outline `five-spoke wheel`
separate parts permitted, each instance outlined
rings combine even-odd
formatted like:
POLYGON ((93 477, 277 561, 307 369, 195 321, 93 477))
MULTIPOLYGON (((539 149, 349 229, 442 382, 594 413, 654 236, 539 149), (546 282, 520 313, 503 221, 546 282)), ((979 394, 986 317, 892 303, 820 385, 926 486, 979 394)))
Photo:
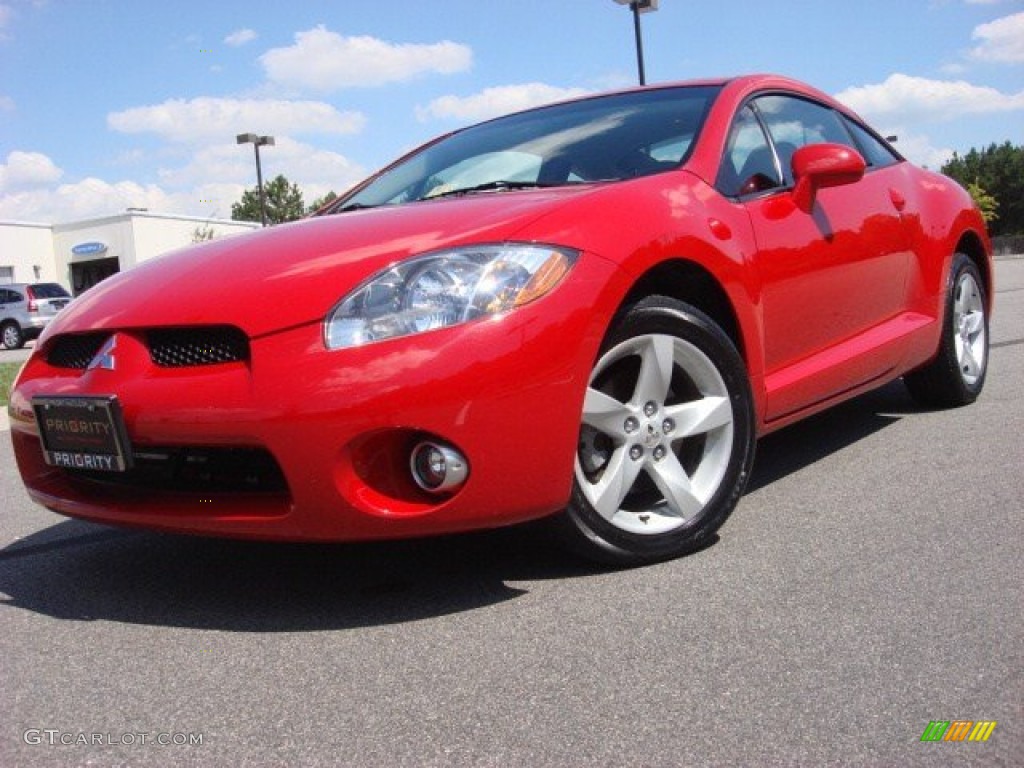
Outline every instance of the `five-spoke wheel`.
POLYGON ((987 302, 983 280, 975 263, 965 255, 959 253, 954 256, 949 287, 944 308, 942 335, 937 355, 930 363, 905 377, 905 382, 913 397, 924 405, 934 407, 948 407, 968 404, 976 400, 983 387, 987 369, 989 337, 988 330, 987 302))
POLYGON ((744 366, 731 341, 710 318, 686 304, 662 297, 652 297, 633 306, 612 330, 591 373, 582 412, 572 505, 566 515, 573 541, 590 556, 617 563, 640 563, 674 556, 698 547, 721 525, 739 499, 753 459, 754 432, 749 387, 744 366))
POLYGON ((975 277, 970 271, 965 270, 960 273, 954 292, 953 310, 954 346, 959 369, 964 381, 967 385, 975 385, 984 372, 987 353, 987 332, 984 301, 982 291, 975 277))

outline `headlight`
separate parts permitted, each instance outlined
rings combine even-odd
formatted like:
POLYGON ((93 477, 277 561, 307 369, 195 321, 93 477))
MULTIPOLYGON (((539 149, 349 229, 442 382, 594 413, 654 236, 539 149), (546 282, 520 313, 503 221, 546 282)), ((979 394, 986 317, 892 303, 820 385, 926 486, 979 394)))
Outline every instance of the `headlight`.
POLYGON ((570 270, 578 255, 576 251, 547 245, 506 243, 451 249, 411 259, 394 266, 368 280, 337 304, 325 319, 325 342, 329 349, 344 348, 451 326, 486 316, 497 315, 540 298, 554 288, 570 270))

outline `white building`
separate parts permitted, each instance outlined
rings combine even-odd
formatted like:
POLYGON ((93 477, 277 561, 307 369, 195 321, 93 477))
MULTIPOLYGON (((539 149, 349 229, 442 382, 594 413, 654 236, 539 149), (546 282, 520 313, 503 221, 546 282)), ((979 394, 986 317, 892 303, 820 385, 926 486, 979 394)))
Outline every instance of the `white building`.
POLYGON ((44 281, 62 283, 76 296, 107 276, 130 268, 148 259, 210 237, 219 238, 260 228, 258 223, 151 213, 142 209, 100 218, 55 225, 22 222, 0 221, 0 284, 44 281))
POLYGON ((57 281, 56 263, 54 251, 53 230, 52 225, 29 223, 0 221, 0 284, 8 284, 16 282, 57 281))

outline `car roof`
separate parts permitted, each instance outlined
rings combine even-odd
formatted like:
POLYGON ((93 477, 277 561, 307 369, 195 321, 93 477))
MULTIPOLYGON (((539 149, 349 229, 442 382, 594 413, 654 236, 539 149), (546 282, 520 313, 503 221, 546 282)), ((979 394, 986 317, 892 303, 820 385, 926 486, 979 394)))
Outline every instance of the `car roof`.
POLYGON ((326 205, 313 215, 334 212, 376 178, 431 145, 478 126, 550 107, 584 102, 590 100, 638 92, 697 87, 717 87, 721 90, 705 120, 702 131, 717 130, 720 140, 718 143, 701 140, 686 162, 686 167, 709 183, 713 181, 724 146, 724 137, 733 114, 741 103, 754 94, 771 91, 787 92, 819 101, 853 118, 858 122, 867 124, 856 113, 827 94, 804 82, 777 74, 758 73, 733 76, 670 81, 588 93, 535 106, 465 125, 435 137, 396 159, 326 205))
MULTIPOLYGON (((559 104, 566 104, 622 94, 665 89, 693 87, 721 87, 730 92, 751 92, 767 90, 778 90, 795 92, 812 98, 821 100, 852 115, 852 111, 827 94, 802 81, 781 75, 765 73, 668 81, 588 93, 522 110, 527 112, 559 104)), ((509 115, 502 115, 495 120, 509 115)))
POLYGON ((0 284, 0 289, 13 289, 23 291, 30 287, 34 288, 40 286, 57 286, 66 291, 67 289, 57 281, 35 281, 37 282, 27 283, 22 282, 16 283, 10 283, 0 284))

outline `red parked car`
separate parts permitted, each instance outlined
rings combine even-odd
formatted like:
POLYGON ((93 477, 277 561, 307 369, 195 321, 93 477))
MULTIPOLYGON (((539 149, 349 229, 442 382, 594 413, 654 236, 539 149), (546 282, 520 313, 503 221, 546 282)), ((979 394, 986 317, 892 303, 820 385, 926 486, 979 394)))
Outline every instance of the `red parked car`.
POLYGON ((507 116, 449 134, 400 159, 311 219, 187 249, 109 279, 73 303, 47 328, 14 387, 9 410, 18 465, 32 499, 56 512, 102 522, 211 535, 294 540, 352 540, 415 536, 505 525, 550 515, 571 545, 602 561, 642 564, 697 548, 722 525, 744 491, 759 436, 899 377, 928 406, 958 406, 975 400, 985 381, 992 288, 991 248, 982 219, 967 194, 950 179, 912 166, 850 110, 803 84, 772 75, 649 87, 588 97, 507 116))

